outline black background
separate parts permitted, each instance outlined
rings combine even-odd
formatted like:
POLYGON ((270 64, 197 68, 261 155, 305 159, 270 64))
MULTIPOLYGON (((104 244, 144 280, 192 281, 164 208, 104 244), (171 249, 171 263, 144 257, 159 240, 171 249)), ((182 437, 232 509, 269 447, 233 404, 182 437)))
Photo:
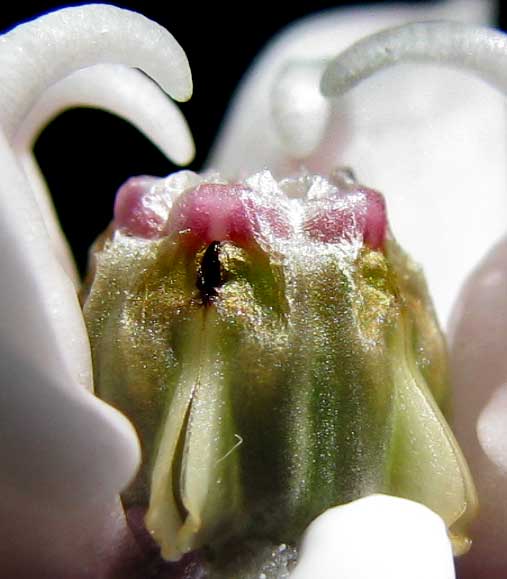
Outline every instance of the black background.
MULTIPOLYGON (((139 0, 115 3, 120 6, 138 11, 168 28, 188 54, 194 81, 194 97, 181 107, 189 123, 196 142, 197 156, 190 168, 196 171, 202 165, 235 87, 253 59, 269 38, 291 21, 308 14, 342 5, 362 4, 358 2, 343 3, 318 1, 266 2, 258 1, 227 3, 209 1, 200 3, 183 0, 172 2, 139 0)), ((45 130, 36 145, 36 154, 51 189, 64 228, 82 271, 85 265, 87 249, 93 240, 107 225, 111 217, 114 194, 120 184, 130 176, 140 174, 165 175, 176 169, 171 163, 127 123, 99 111, 83 109, 65 112, 45 130)), ((20 22, 61 6, 62 2, 14 2, 0 10, 0 30, 6 30, 20 22)), ((504 15, 500 9, 500 24, 504 23, 504 15)))

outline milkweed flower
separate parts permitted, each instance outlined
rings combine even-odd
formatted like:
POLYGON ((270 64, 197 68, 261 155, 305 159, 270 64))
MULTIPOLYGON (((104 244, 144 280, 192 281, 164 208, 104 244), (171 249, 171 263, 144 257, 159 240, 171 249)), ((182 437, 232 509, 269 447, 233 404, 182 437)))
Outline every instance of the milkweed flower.
MULTIPOLYGON (((91 6, 63 10, 18 28, 3 36, 0 57, 2 67, 2 156, 3 160, 2 233, 7 250, 3 259, 2 294, 2 347, 3 403, 2 438, 5 442, 2 464, 2 513, 9 524, 2 542, 1 560, 6 572, 16 576, 91 577, 111 576, 114 570, 125 575, 130 562, 133 566, 139 556, 141 538, 132 536, 117 498, 117 493, 127 488, 139 464, 138 439, 129 422, 119 413, 90 394, 92 372, 85 330, 75 291, 73 267, 48 202, 45 187, 30 151, 32 141, 38 129, 53 115, 76 99, 107 108, 126 117, 143 130, 172 158, 183 163, 192 156, 192 143, 185 124, 177 110, 148 78, 121 65, 128 65, 143 69, 173 97, 181 100, 189 97, 191 90, 190 74, 184 54, 171 36, 164 30, 140 16, 107 6, 91 6), (170 119, 167 128, 160 123, 160 118, 170 119), (133 87, 138 98, 132 99, 133 87), (82 69, 61 80, 76 69, 82 69)), ((332 151, 339 150, 338 158, 360 168, 377 188, 381 183, 375 179, 395 156, 396 149, 387 132, 376 126, 375 155, 365 155, 371 143, 360 125, 355 133, 359 138, 348 151, 343 130, 334 133, 330 129, 347 119, 354 126, 354 107, 362 113, 368 105, 378 104, 380 87, 368 87, 366 105, 353 99, 346 103, 351 116, 343 117, 343 102, 335 108, 318 95, 315 82, 323 72, 322 60, 301 62, 296 59, 279 74, 272 100, 278 131, 286 142, 282 145, 271 138, 259 139, 270 123, 266 123, 265 95, 247 89, 254 82, 262 93, 262 61, 244 90, 212 158, 212 164, 220 170, 221 176, 206 176, 184 173, 167 178, 161 187, 151 178, 141 178, 126 184, 118 194, 113 227, 121 233, 98 244, 96 271, 87 306, 88 323, 94 347, 95 373, 107 377, 101 386, 105 397, 122 405, 115 382, 120 370, 127 376, 132 369, 131 360, 140 355, 138 368, 143 368, 143 356, 160 359, 161 352, 147 350, 141 330, 143 321, 154 314, 151 305, 159 299, 163 310, 175 319, 167 327, 178 334, 178 326, 170 326, 181 313, 174 299, 174 288, 181 284, 182 295, 198 292, 202 306, 213 306, 222 285, 233 280, 229 287, 243 287, 236 295, 230 294, 231 303, 240 304, 244 317, 231 325, 248 324, 249 312, 268 324, 280 302, 278 295, 270 306, 268 293, 275 292, 281 278, 273 275, 271 263, 261 267, 258 248, 254 251, 249 241, 253 239, 265 252, 264 240, 277 240, 277 252, 282 254, 285 240, 290 239, 295 217, 282 206, 291 204, 288 197, 278 197, 280 205, 262 204, 263 195, 269 190, 278 194, 281 186, 294 193, 313 188, 314 211, 296 211, 306 225, 302 229, 318 242, 335 243, 338 227, 341 239, 345 231, 350 246, 354 239, 367 247, 366 254, 380 256, 386 242, 381 199, 376 193, 349 182, 336 174, 338 189, 346 185, 331 224, 328 212, 334 210, 326 200, 334 186, 326 180, 305 175, 282 183, 259 170, 270 161, 273 173, 287 174, 303 161, 312 170, 325 170, 332 151), (156 264, 163 255, 173 260, 168 288, 157 282, 156 272, 164 268, 164 261, 155 267, 155 276, 145 264, 151 260, 156 264), (153 240, 166 249, 139 262, 139 247, 132 244, 133 237, 144 239, 143 251, 153 246, 153 240), (123 244, 129 266, 125 268, 115 260, 120 253, 110 252, 117 243, 123 244), (178 259, 179 242, 172 248, 161 238, 180 235, 185 250, 178 259), (153 291, 147 301, 140 301, 140 289, 148 289, 151 284, 153 291), (110 321, 119 313, 123 324, 115 327, 110 321), (245 130, 245 119, 255 119, 255 126, 245 130), (260 228, 252 228, 252 207, 260 228), (244 146, 253 153, 240 161, 244 146), (136 279, 142 282, 133 293, 130 284, 136 279), (118 334, 122 327, 132 330, 123 338, 118 334), (167 204, 167 191, 177 196, 167 204), (235 178, 235 185, 230 185, 225 175, 235 178), (126 366, 122 367, 122 356, 126 353, 126 366), (354 200, 342 207, 351 194, 354 200), (267 307, 263 311, 256 308, 260 303, 267 307), (257 256, 255 260, 250 256, 252 250, 257 256), (265 276, 274 278, 266 284, 265 276)), ((213 409, 218 412, 214 428, 223 429, 211 443, 205 428, 196 428, 194 439, 204 436, 201 449, 182 455, 178 447, 189 440, 174 430, 188 427, 192 415, 175 395, 168 408, 168 415, 158 447, 153 442, 153 410, 155 406, 155 422, 160 422, 161 404, 142 406, 148 400, 142 396, 131 417, 140 433, 145 456, 148 447, 154 447, 153 491, 147 521, 148 526, 162 546, 162 555, 175 558, 188 550, 213 541, 230 523, 227 512, 237 510, 245 484, 238 484, 238 456, 244 456, 243 439, 231 426, 228 405, 219 404, 220 396, 213 388, 222 381, 223 368, 209 368, 208 378, 215 376, 207 393, 209 400, 195 401, 197 419, 204 419, 203 426, 213 409), (223 470, 225 494, 210 490, 203 461, 216 471, 223 470), (174 521, 186 513, 192 515, 172 540, 168 539, 180 523, 174 521), (172 497, 167 494, 171 484, 176 488, 184 482, 184 488, 173 493, 172 497), (205 540, 193 541, 203 528, 205 540), (160 458, 157 454, 164 446, 170 450, 160 458), (167 506, 172 502, 173 514, 167 514, 167 506), (200 476, 186 476, 193 470, 200 476)), ((362 539, 366 553, 379 532, 340 535, 340 529, 353 528, 352 521, 365 520, 365 529, 378 529, 379 516, 391 516, 382 548, 377 554, 380 563, 392 560, 397 546, 404 544, 401 529, 412 521, 415 543, 434 537, 426 575, 452 577, 448 545, 443 526, 434 514, 422 513, 415 503, 399 503, 402 499, 371 497, 337 509, 337 517, 330 511, 311 525, 301 551, 301 560, 293 574, 300 577, 311 568, 320 576, 331 576, 335 570, 352 578, 371 571, 371 566, 355 558, 340 554, 326 563, 316 561, 314 554, 319 551, 311 537, 322 528, 326 538, 336 533, 342 546, 350 539, 356 547, 362 539), (395 551, 390 551, 389 542, 395 537, 395 551)), ((476 422, 482 456, 470 452, 473 460, 489 460, 488 468, 476 473, 480 491, 482 483, 491 486, 503 476, 504 453, 499 437, 501 430, 498 412, 502 410, 502 390, 494 390, 501 368, 486 384, 495 392, 476 422)), ((480 572, 501 574, 504 564, 501 550, 488 533, 487 525, 499 519, 490 507, 499 495, 497 488, 488 488, 485 515, 479 528, 479 564, 471 559, 476 575, 480 572)), ((485 153, 462 142, 461 162, 474 151, 474 161, 491 170, 481 173, 481 184, 497 192, 500 179, 496 162, 503 149, 498 143, 485 153)), ((426 448, 434 454, 419 463, 414 459, 408 471, 412 476, 426 460, 443 471, 434 470, 435 476, 452 477, 453 466, 447 461, 439 462, 438 445, 438 430, 408 429, 405 440, 413 442, 420 433, 429 434, 432 444, 413 447, 424 454, 426 448)), ((475 301, 476 291, 463 297, 475 306, 455 322, 457 338, 452 346, 452 354, 465 374, 461 357, 463 328, 471 325, 476 333, 474 316, 481 306, 475 301)), ((444 265, 461 281, 468 272, 467 268, 483 249, 471 231, 473 244, 464 246, 464 252, 470 260, 450 261, 444 265)), ((494 98, 485 105, 483 92, 476 86, 468 91, 468 97, 480 112, 481 128, 497 110, 494 98)), ((416 192, 425 182, 417 172, 409 179, 393 177, 390 188, 383 185, 382 190, 403 194, 406 188, 416 192)), ((263 566, 260 573, 267 577, 283 576, 289 569, 294 550, 285 547, 277 554, 268 557, 284 559, 279 569, 263 566)), ((499 254, 497 250, 485 266, 490 294, 498 299, 502 278, 494 261, 499 254)), ((413 86, 416 100, 420 98, 421 85, 418 71, 413 78, 406 74, 398 85, 392 78, 388 84, 397 96, 413 86)), ((277 47, 266 57, 265 76, 270 77, 277 57, 288 63, 291 50, 296 57, 298 49, 290 49, 290 40, 285 47, 277 47)), ((436 186, 447 188, 445 175, 450 172, 452 156, 444 156, 442 169, 424 166, 436 186)), ((413 139, 427 146, 442 137, 440 131, 417 127, 410 132, 413 139)), ((339 59, 328 67, 324 89, 336 93, 341 78, 336 72, 343 61, 339 59)), ((469 176, 465 179, 454 172, 452 180, 460 195, 474 185, 469 176)), ((147 477, 146 457, 140 472, 141 486, 130 486, 124 497, 127 505, 139 489, 143 490, 143 477, 147 477)), ((398 557, 395 566, 385 570, 390 577, 407 575, 407 562, 398 557)), ((460 216, 460 232, 466 217, 461 199, 453 199, 451 217, 460 216)), ((427 304, 411 321, 416 326, 433 328, 424 321, 432 309, 427 304)), ((282 509, 276 530, 285 523, 292 529, 298 525, 290 511, 282 509)), ((186 365, 190 373, 197 371, 192 361, 203 355, 201 348, 190 348, 186 365)), ((503 52, 498 50, 486 61, 488 74, 496 82, 496 60, 503 52)), ((431 234, 425 237, 425 248, 432 245, 428 238, 436 238, 437 214, 430 211, 426 221, 433 224, 431 234)), ((273 380, 273 370, 284 364, 269 364, 269 352, 260 349, 260 355, 267 356, 264 371, 269 374, 266 384, 273 380)), ((468 119, 470 103, 462 115, 443 122, 447 130, 468 119)), ((491 241, 498 234, 500 210, 489 218, 491 241)), ((433 88, 438 96, 441 89, 449 86, 449 79, 432 84, 424 78, 425 91, 433 88)), ((309 289, 307 307, 314 303, 316 313, 329 300, 318 293, 313 303, 309 289)), ((452 490, 447 496, 432 495, 440 505, 462 499, 452 490)), ((463 515, 473 502, 469 483, 464 484, 463 515)), ((447 291, 436 306, 445 316, 449 310, 450 295, 447 291)), ((475 272, 468 286, 483 285, 484 268, 475 272)), ((436 53, 440 40, 445 39, 453 28, 436 28, 436 53)), ((501 37, 486 35, 486 42, 479 43, 478 56, 483 45, 501 45, 501 37)), ((456 481, 468 479, 457 450, 457 475, 456 481)), ((191 326, 182 332, 190 337, 180 343, 192 346, 195 337, 191 326)), ((422 374, 432 371, 424 363, 424 344, 419 362, 422 374)), ((301 519, 303 527, 320 512, 318 508, 301 519)), ((488 331, 498 326, 500 314, 488 320, 488 331)), ((450 42, 451 52, 458 58, 462 44, 450 42)), ((187 567, 198 573, 200 568, 198 560, 189 560, 187 567)), ((458 406, 457 418, 471 420, 465 409, 458 406)), ((475 440, 475 431, 464 431, 463 442, 475 440)), ((326 461, 317 457, 311 462, 318 471, 326 461)), ((317 21, 307 27, 309 32, 314 25, 321 32, 327 28, 317 21)), ((369 271, 365 279, 379 281, 382 277, 369 271)), ((243 576, 259 575, 259 569, 248 571, 244 567, 243 576)), ((313 451, 310 447, 298 464, 303 465, 313 451)), ((141 372, 134 376, 141 386, 146 375, 141 372)), ((306 485, 298 469, 299 492, 306 485)), ((252 356, 253 343, 246 345, 245 356, 252 356)), ((361 64, 362 48, 351 62, 361 64)), ((400 18, 398 14, 391 20, 387 11, 386 23, 392 24, 400 18)), ((366 48, 383 46, 381 42, 373 40, 366 48)), ((469 353, 465 362, 475 368, 473 357, 469 353)), ((304 37, 303 30, 299 30, 294 47, 304 37)), ((326 374, 323 366, 316 375, 319 380, 326 374)), ((208 362, 213 366, 220 357, 210 356, 208 362)), ((343 493, 342 497, 351 500, 359 495, 343 493)), ((324 320, 327 314, 323 311, 313 320, 324 320)), ((403 51, 410 43, 404 42, 399 58, 405 58, 403 51)), ((293 446, 289 460, 297 455, 297 447, 293 446)), ((284 335, 280 335, 280 353, 284 351, 283 343, 284 335)), ((274 338, 272 323, 266 337, 274 338)), ((122 409, 130 415, 128 400, 122 409)), ((157 324, 145 328, 156 333, 157 324)), ((355 328, 361 331, 361 314, 355 328)), ((442 425, 439 419, 425 424, 442 425)), ((459 77, 453 76, 450 81, 455 86, 459 77)), ((222 332, 225 328, 217 323, 215 329, 222 332)), ((369 438, 371 449, 378 441, 369 438)), ((333 291, 332 282, 326 286, 328 292, 333 291)), ((193 325, 188 316, 182 323, 193 325)), ((498 131, 498 124, 491 122, 493 130, 498 131)), ((481 36, 474 31, 467 38, 481 36)), ((298 470, 294 462, 291 477, 298 470)), ((356 421, 352 425, 360 429, 361 423, 356 421)), ((168 571, 161 566, 159 576, 168 571)), ((293 343, 286 352, 294 353, 293 343)), ((409 398, 402 406, 411 407, 409 398)), ((477 67, 482 71, 483 67, 479 58, 477 67)), ((426 42, 432 35, 421 35, 426 42)), ((429 53, 423 42, 422 52, 429 53)), ((397 38, 396 31, 388 40, 397 38)), ((438 506, 434 509, 445 517, 438 506)), ((411 415, 401 413, 404 420, 411 415)), ((410 498, 418 498, 417 494, 409 494, 410 498)), ((302 444, 309 442, 303 435, 302 444)), ((334 53, 343 47, 336 45, 334 53)), ((294 425, 300 417, 294 415, 294 425)), ((279 532, 271 528, 270 535, 279 532)), ((355 22, 362 22, 360 14, 355 22)), ((478 204, 472 210, 477 214, 478 204)))

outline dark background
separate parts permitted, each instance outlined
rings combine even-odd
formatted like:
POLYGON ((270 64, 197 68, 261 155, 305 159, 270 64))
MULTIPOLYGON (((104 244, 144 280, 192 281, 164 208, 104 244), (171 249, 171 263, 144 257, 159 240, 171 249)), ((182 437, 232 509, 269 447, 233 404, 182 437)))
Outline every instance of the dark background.
MULTIPOLYGON (((365 3, 357 2, 292 1, 288 3, 252 1, 223 4, 211 1, 198 3, 187 0, 173 2, 139 1, 112 2, 119 6, 136 10, 166 27, 184 48, 190 61, 194 82, 194 97, 181 107, 189 123, 196 142, 197 156, 190 169, 199 170, 211 145, 234 89, 256 54, 275 33, 292 21, 305 15, 342 5, 352 6, 365 3)), ((140 174, 166 175, 177 168, 128 124, 103 112, 83 109, 65 112, 45 130, 36 145, 36 154, 51 189, 63 226, 72 246, 81 270, 85 267, 87 249, 93 240, 107 225, 111 217, 114 194, 120 184, 130 176, 140 174)), ((6 30, 18 23, 45 12, 62 6, 63 2, 11 2, 0 11, 0 30, 6 30)), ((504 23, 505 15, 500 8, 500 25, 504 23)))

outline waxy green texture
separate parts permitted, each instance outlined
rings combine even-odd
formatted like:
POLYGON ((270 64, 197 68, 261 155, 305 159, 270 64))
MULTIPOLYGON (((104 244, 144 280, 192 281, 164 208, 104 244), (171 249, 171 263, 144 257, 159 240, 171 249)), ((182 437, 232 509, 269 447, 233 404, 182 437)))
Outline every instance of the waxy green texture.
POLYGON ((308 237, 304 232, 281 238, 259 236, 238 244, 228 240, 201 243, 185 228, 154 239, 141 239, 117 229, 95 246, 95 273, 84 310, 91 340, 97 391, 102 398, 124 412, 136 426, 143 450, 143 467, 124 497, 125 505, 147 505, 146 526, 160 545, 165 559, 177 559, 184 553, 206 545, 220 558, 234 545, 256 541, 295 544, 311 521, 328 508, 374 493, 392 494, 421 502, 440 514, 448 526, 456 554, 468 550, 466 527, 476 508, 475 491, 465 461, 444 417, 448 410, 448 382, 445 347, 421 272, 389 235, 381 247, 372 248, 352 234, 330 242, 308 237), (206 276, 217 284, 206 293, 206 276))

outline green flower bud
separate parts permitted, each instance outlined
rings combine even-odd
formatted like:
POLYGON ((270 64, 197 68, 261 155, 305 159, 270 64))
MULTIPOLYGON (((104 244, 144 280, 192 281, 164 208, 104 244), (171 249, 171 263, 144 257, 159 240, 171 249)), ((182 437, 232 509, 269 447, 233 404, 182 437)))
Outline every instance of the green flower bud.
POLYGON ((380 194, 363 187, 309 176, 277 183, 265 172, 239 184, 205 181, 193 174, 181 173, 160 181, 140 177, 129 182, 119 191, 112 230, 95 248, 93 278, 84 310, 91 339, 97 391, 102 398, 124 412, 133 422, 141 439, 144 461, 138 476, 124 495, 126 505, 147 505, 146 526, 161 547, 162 557, 173 561, 188 551, 207 546, 220 566, 237 546, 260 541, 295 544, 309 523, 328 508, 374 493, 392 494, 418 501, 435 510, 446 522, 457 553, 467 550, 466 527, 476 508, 475 491, 465 461, 445 419, 448 408, 448 382, 445 347, 421 272, 401 250, 387 231, 384 203, 380 194), (306 198, 294 199, 294 192, 303 190, 306 198))

